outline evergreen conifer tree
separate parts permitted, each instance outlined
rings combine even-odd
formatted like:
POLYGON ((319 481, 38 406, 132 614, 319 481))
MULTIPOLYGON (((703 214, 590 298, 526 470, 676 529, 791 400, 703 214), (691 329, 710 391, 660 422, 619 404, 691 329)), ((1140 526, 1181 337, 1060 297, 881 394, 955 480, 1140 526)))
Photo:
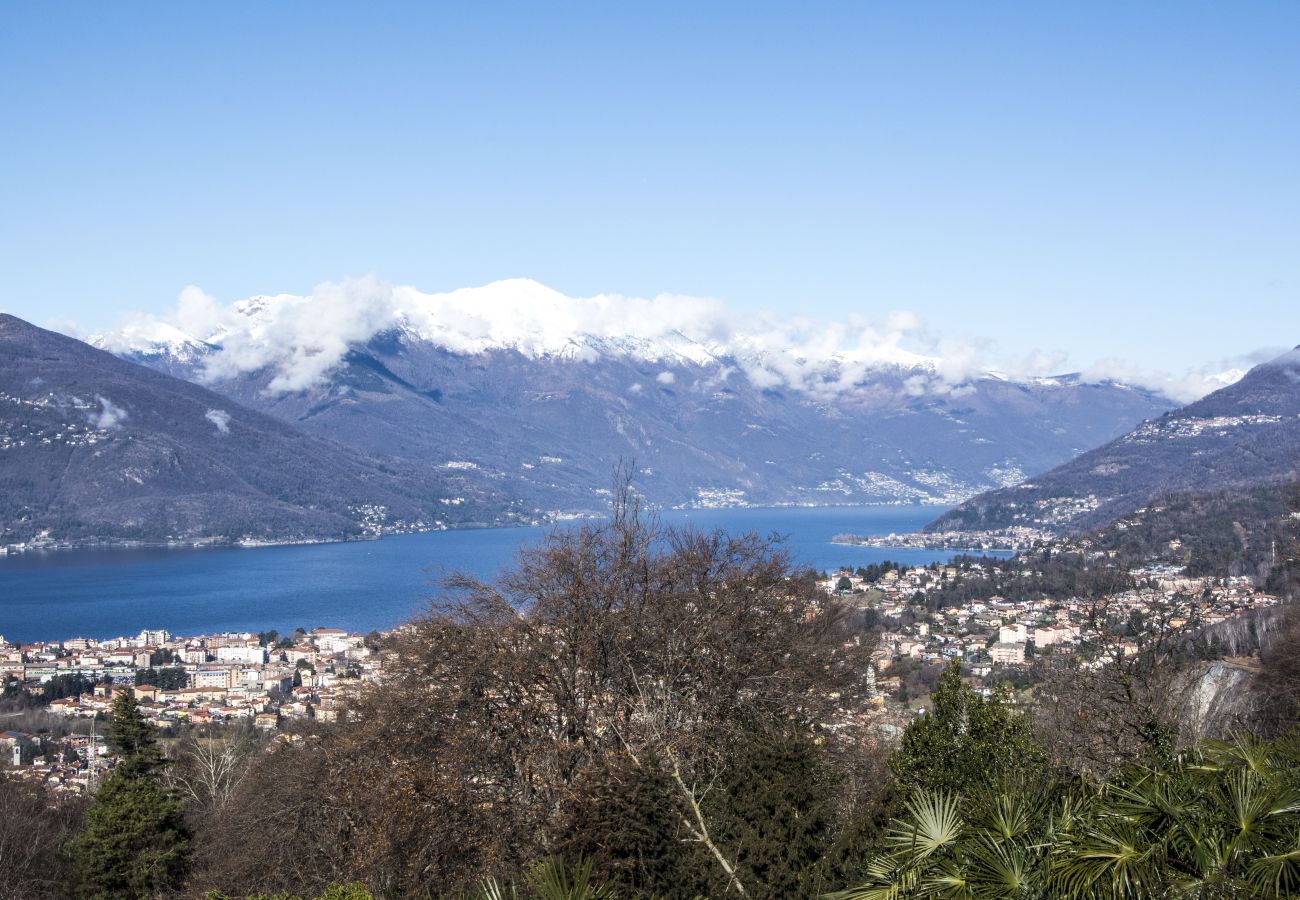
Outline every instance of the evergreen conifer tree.
POLYGON ((684 840, 681 816, 669 777, 650 759, 642 767, 624 759, 590 781, 567 820, 560 838, 560 847, 566 859, 584 858, 592 864, 595 875, 612 886, 635 896, 652 896, 669 900, 695 898, 705 889, 704 875, 710 864, 695 844, 684 840))
POLYGON ((161 785, 162 760, 152 727, 143 717, 131 692, 123 691, 115 698, 106 732, 110 748, 121 760, 95 794, 81 831, 69 845, 69 855, 75 872, 74 895, 99 900, 153 897, 179 885, 190 838, 184 823, 182 802, 161 785))
POLYGON ((1034 735, 1030 720, 1015 710, 1005 689, 986 699, 961 681, 960 664, 954 660, 941 676, 931 698, 931 709, 906 727, 900 747, 889 763, 904 790, 941 790, 961 792, 1010 780, 1036 781, 1047 775, 1048 754, 1034 735))
MULTIPOLYGON (((796 731, 769 727, 746 732, 733 754, 733 759, 705 800, 705 810, 718 843, 734 855, 746 892, 754 898, 775 898, 818 895, 826 886, 818 882, 824 867, 819 864, 836 838, 836 817, 832 799, 833 779, 818 747, 808 735, 796 731)), ((726 882, 717 882, 713 889, 719 896, 726 892, 726 882)))

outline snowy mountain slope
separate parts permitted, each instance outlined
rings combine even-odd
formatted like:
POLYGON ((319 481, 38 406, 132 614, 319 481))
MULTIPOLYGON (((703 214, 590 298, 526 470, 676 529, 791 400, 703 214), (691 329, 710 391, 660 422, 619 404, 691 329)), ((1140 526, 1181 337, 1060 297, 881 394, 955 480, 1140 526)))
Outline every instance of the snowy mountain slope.
POLYGON ((951 503, 1045 470, 1168 409, 1173 403, 1152 392, 1113 383, 1087 383, 1071 376, 1023 382, 970 371, 903 346, 910 322, 851 320, 835 331, 813 323, 756 319, 739 324, 719 306, 689 298, 570 298, 532 282, 516 280, 440 295, 366 282, 327 286, 306 297, 257 297, 226 307, 194 297, 185 316, 154 337, 143 325, 92 339, 126 358, 202 383, 245 404, 372 454, 389 455, 435 467, 464 463, 540 512, 601 510, 611 468, 620 459, 635 459, 642 470, 637 483, 653 501, 673 505, 769 504, 951 503))
POLYGON ((512 521, 509 504, 471 473, 433 471, 377 458, 309 433, 201 387, 122 360, 75 340, 0 314, 0 544, 71 544, 126 540, 202 542, 311 540, 336 539, 418 527, 512 521))

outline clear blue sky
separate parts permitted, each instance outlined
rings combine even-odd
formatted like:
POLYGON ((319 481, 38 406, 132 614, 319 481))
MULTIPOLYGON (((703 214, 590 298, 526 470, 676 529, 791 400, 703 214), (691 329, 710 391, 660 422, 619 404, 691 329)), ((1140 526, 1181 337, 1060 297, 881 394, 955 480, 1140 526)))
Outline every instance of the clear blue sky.
POLYGON ((738 307, 831 316, 910 308, 950 336, 991 335, 1007 350, 1067 349, 1076 363, 1108 355, 1172 369, 1273 345, 1300 343, 1300 3, 929 3, 271 4, 7 3, 0 8, 0 308, 42 323, 68 318, 93 329, 129 310, 162 310, 191 282, 226 301, 256 293, 307 292, 316 282, 369 273, 434 291, 525 275, 571 294, 678 292, 719 297, 738 307))

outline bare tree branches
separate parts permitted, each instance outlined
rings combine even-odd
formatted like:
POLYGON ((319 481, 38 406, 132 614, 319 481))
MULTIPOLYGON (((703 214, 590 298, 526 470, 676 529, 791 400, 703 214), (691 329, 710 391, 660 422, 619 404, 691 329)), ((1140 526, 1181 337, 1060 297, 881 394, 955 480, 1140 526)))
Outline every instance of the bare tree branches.
POLYGON ((249 758, 258 747, 256 735, 246 731, 216 731, 208 728, 203 734, 189 734, 174 750, 165 775, 170 787, 175 789, 197 810, 204 815, 220 814, 231 801, 248 770, 249 758))
POLYGON ((28 783, 0 770, 0 900, 39 900, 63 896, 63 880, 68 874, 61 851, 73 833, 81 812, 81 802, 68 797, 56 805, 42 785, 28 783))
MULTIPOLYGON (((764 720, 821 725, 835 721, 856 693, 871 647, 851 639, 848 614, 828 599, 776 544, 756 537, 667 530, 642 514, 624 481, 609 522, 556 533, 540 547, 522 552, 515 568, 495 583, 457 577, 427 615, 403 630, 388 650, 384 682, 366 693, 349 711, 349 722, 319 745, 331 758, 317 790, 347 815, 348 872, 397 894, 469 882, 489 874, 520 871, 528 860, 550 852, 553 831, 585 776, 621 753, 662 761, 680 798, 685 833, 711 853, 738 894, 746 894, 733 857, 713 839, 701 802, 733 736, 764 720)), ((221 755, 194 752, 196 792, 222 797, 221 755)))

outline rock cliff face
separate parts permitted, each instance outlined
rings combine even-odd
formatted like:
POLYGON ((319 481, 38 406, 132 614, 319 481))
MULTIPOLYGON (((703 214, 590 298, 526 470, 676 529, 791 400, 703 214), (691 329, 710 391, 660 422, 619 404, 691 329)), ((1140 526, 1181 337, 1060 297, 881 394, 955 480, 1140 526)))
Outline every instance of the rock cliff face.
POLYGON ((1182 688, 1181 716, 1184 726, 1186 739, 1227 738, 1236 723, 1241 722, 1252 709, 1254 701, 1250 691, 1251 672, 1239 665, 1233 665, 1220 661, 1215 661, 1197 667, 1190 673, 1182 688))

